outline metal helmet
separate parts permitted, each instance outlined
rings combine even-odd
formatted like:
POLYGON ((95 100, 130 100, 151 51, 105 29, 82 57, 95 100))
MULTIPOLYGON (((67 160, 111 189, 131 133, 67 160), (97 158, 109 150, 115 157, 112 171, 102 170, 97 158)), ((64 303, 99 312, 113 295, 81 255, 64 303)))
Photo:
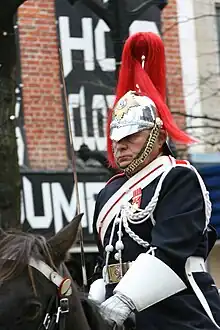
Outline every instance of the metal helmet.
POLYGON ((129 135, 136 133, 145 129, 151 129, 154 127, 157 117, 161 122, 162 126, 162 121, 157 116, 155 103, 147 96, 142 96, 138 95, 135 91, 129 91, 118 101, 113 111, 112 121, 110 125, 110 140, 118 141, 129 135))
POLYGON ((155 142, 158 136, 163 123, 161 119, 157 116, 157 112, 155 104, 149 97, 140 95, 134 91, 129 91, 118 101, 113 111, 111 124, 110 125, 110 139, 115 141, 119 141, 124 138, 130 135, 146 129, 151 130, 151 134, 150 135, 139 154, 137 156, 127 167, 123 169, 127 175, 132 175, 140 164, 148 157, 152 150, 155 142))

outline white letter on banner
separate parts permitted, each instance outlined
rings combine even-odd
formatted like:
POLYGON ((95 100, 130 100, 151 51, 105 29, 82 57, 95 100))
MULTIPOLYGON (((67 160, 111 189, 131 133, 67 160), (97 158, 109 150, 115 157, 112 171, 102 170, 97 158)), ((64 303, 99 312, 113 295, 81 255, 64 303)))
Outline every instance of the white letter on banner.
MULTIPOLYGON (((69 222, 73 219, 76 214, 76 189, 73 189, 73 191, 71 196, 70 203, 68 200, 63 189, 62 185, 59 183, 52 183, 53 209, 54 207, 54 221, 55 233, 56 233, 63 228, 63 213, 68 222, 69 222)), ((85 200, 84 196, 83 185, 82 183, 78 183, 79 193, 81 205, 82 210, 85 210, 85 200)), ((86 222, 83 216, 82 222, 82 226, 86 226, 86 222)))
POLYGON ((60 16, 59 19, 60 38, 62 57, 63 61, 64 73, 65 78, 73 69, 72 50, 82 50, 84 55, 84 66, 86 71, 91 71, 95 70, 94 56, 93 43, 93 39, 92 18, 82 18, 82 31, 83 37, 71 37, 70 34, 69 17, 64 16, 60 16))
POLYGON ((155 22, 151 21, 137 20, 131 24, 129 29, 130 35, 131 35, 138 32, 153 32, 159 35, 160 35, 159 31, 155 22))
POLYGON ((106 23, 102 20, 99 20, 99 21, 95 29, 95 40, 96 54, 96 58, 99 63, 100 67, 102 70, 103 71, 107 71, 112 72, 110 71, 115 71, 115 59, 113 58, 106 58, 106 52, 105 37, 105 33, 109 32, 110 30, 106 23))
POLYGON ((88 210, 88 230, 90 234, 93 233, 93 217, 95 206, 95 200, 94 196, 100 192, 104 187, 106 183, 104 182, 87 182, 86 185, 86 198, 88 210))

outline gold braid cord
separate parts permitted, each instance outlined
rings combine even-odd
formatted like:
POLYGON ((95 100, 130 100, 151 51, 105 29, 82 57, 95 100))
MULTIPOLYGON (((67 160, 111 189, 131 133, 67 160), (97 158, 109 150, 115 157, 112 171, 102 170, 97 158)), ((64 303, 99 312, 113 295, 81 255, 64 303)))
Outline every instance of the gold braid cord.
POLYGON ((154 127, 152 129, 149 137, 146 144, 143 148, 143 152, 142 150, 137 157, 124 169, 123 169, 126 175, 130 177, 131 176, 134 174, 139 165, 143 163, 152 151, 155 143, 159 135, 161 126, 162 125, 162 121, 157 117, 155 121, 154 127))

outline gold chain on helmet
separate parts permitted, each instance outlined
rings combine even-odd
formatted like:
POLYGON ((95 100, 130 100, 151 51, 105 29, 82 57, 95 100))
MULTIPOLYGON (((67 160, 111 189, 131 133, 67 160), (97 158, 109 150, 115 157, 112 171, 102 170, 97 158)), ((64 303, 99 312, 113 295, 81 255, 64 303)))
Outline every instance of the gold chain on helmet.
POLYGON ((149 155, 152 151, 155 143, 159 135, 161 126, 162 126, 162 122, 158 116, 155 121, 155 123, 152 129, 149 137, 147 141, 146 146, 142 149, 144 149, 143 152, 140 152, 140 156, 137 156, 124 170, 125 174, 128 176, 132 176, 139 165, 145 161, 145 160, 149 155))

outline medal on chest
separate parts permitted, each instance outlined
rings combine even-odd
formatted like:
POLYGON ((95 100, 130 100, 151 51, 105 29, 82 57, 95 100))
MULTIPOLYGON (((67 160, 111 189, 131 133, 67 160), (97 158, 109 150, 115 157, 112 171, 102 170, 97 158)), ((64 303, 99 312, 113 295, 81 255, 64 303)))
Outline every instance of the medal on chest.
POLYGON ((140 188, 137 189, 133 191, 132 205, 136 208, 140 208, 142 196, 142 189, 140 188))

